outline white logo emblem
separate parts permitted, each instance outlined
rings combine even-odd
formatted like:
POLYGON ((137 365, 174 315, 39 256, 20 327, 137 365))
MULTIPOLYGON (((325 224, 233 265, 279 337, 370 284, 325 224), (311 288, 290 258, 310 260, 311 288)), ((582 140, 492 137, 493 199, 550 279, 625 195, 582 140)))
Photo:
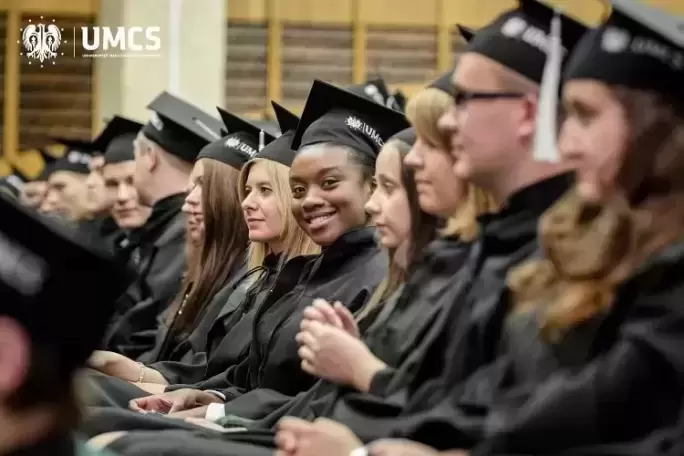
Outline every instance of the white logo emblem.
POLYGON ((614 27, 608 27, 603 33, 601 43, 601 48, 605 51, 611 53, 617 53, 624 52, 629 47, 631 40, 630 34, 626 30, 614 27))
POLYGON ((359 119, 352 116, 349 116, 346 120, 346 125, 351 128, 354 129, 359 130, 362 128, 363 122, 359 119))
POLYGON ((156 112, 152 111, 151 114, 150 118, 150 122, 154 128, 155 128, 160 131, 164 129, 164 124, 156 112))
POLYGON ((510 18, 502 25, 501 29, 501 33, 505 36, 513 38, 519 36, 524 32, 527 27, 527 22, 523 19, 519 17, 515 16, 510 18))
POLYGON ((349 116, 346 120, 346 125, 350 128, 361 132, 366 135, 377 144, 381 147, 384 145, 384 141, 376 131, 370 126, 361 120, 353 116, 349 116))
POLYGON ((75 151, 70 151, 67 156, 67 160, 71 163, 78 163, 86 165, 90 164, 91 160, 90 156, 81 152, 75 151))
POLYGON ((57 56, 65 54, 59 52, 59 48, 62 42, 66 43, 68 41, 62 39, 62 34, 63 30, 53 23, 56 21, 53 18, 52 23, 48 24, 41 23, 33 24, 29 19, 29 25, 22 29, 22 40, 17 42, 22 44, 25 51, 20 54, 29 59, 29 65, 33 60, 37 60, 43 68, 44 61, 51 60, 54 66, 57 56))
POLYGON ((241 142, 238 138, 234 137, 233 137, 226 139, 225 146, 227 147, 236 149, 240 146, 241 142))

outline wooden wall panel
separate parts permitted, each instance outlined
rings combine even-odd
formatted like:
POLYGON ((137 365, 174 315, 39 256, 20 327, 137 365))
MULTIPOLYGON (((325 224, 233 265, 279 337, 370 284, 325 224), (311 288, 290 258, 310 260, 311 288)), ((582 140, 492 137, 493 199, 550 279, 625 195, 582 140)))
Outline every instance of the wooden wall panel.
POLYGON ((352 44, 352 27, 321 27, 286 25, 283 30, 282 62, 283 84, 283 102, 285 106, 294 109, 302 103, 306 98, 312 82, 316 78, 339 85, 348 85, 352 83, 352 63, 353 59, 352 44))
MULTIPOLYGON (((5 100, 4 91, 5 65, 6 45, 5 47, 6 39, 6 32, 7 12, 0 12, 0 138, 3 138, 4 126, 4 98, 5 100)), ((2 140, 0 140, 0 158, 2 155, 2 149, 3 147, 2 140)))
POLYGON ((367 46, 367 65, 369 77, 380 75, 389 83, 397 83, 415 81, 427 81, 437 74, 437 33, 435 27, 425 28, 387 28, 369 27, 367 46))
POLYGON ((427 27, 435 26, 439 22, 440 12, 439 0, 431 0, 409 1, 398 2, 397 0, 363 0, 360 2, 361 10, 361 14, 365 23, 369 25, 388 26, 401 27, 399 26, 427 27))
POLYGON ((277 0, 277 6, 278 18, 287 23, 302 23, 319 25, 346 25, 352 23, 353 15, 352 0, 277 0))
POLYGON ((227 8, 228 20, 239 22, 239 21, 260 23, 267 20, 267 0, 227 0, 227 8))
POLYGON ((264 23, 260 24, 236 23, 229 20, 227 35, 226 92, 225 107, 232 112, 244 112, 263 109, 266 104, 267 44, 267 28, 264 23))

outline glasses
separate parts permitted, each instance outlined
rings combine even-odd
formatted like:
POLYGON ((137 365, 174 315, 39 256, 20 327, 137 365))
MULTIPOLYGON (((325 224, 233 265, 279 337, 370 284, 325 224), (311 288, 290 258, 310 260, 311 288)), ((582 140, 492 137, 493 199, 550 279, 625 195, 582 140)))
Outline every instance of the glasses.
POLYGON ((484 100, 507 99, 512 99, 524 97, 525 94, 518 92, 482 92, 470 91, 459 88, 455 88, 452 94, 456 106, 462 106, 467 102, 473 100, 484 100))

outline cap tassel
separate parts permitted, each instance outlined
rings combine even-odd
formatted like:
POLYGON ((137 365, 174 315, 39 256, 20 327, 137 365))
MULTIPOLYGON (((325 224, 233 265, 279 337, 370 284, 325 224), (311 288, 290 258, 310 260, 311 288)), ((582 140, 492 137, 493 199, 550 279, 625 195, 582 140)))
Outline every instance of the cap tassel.
POLYGON ((558 111, 560 83, 563 52, 561 37, 561 19, 557 9, 551 23, 550 44, 547 54, 547 58, 542 78, 536 124, 536 130, 534 140, 534 160, 556 163, 560 161, 560 157, 557 148, 558 111))
POLYGON ((261 130, 260 131, 259 136, 258 151, 261 151, 265 146, 265 134, 263 129, 261 130))

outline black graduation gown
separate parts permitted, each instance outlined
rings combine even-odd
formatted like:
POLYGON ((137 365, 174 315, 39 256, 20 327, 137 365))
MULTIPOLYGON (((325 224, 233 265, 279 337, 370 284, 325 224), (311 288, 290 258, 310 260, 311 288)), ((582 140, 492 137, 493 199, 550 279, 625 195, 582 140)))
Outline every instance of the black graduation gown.
POLYGON ((130 256, 138 271, 138 278, 117 302, 117 312, 109 327, 103 343, 103 349, 120 353, 135 360, 144 353, 153 348, 159 317, 171 303, 179 293, 183 274, 186 268, 186 221, 181 209, 185 194, 176 194, 163 199, 155 205, 149 218, 145 225, 129 234, 127 250, 131 252, 130 256))
MULTIPOLYGON (((481 217, 481 234, 471 249, 469 257, 458 278, 459 286, 449 311, 433 324, 420 343, 388 383, 384 396, 349 394, 337 402, 330 417, 348 426, 365 442, 392 436, 407 436, 418 441, 428 440, 432 446, 441 449, 450 449, 455 447, 440 445, 440 439, 450 439, 448 432, 440 427, 442 421, 452 419, 452 405, 449 399, 454 385, 460 385, 482 366, 495 365, 503 321, 508 309, 508 295, 506 287, 506 276, 509 269, 537 254, 537 225, 539 217, 570 187, 571 175, 559 175, 524 188, 512 195, 499 213, 481 217)), ((471 384, 465 393, 458 389, 458 393, 468 398, 474 418, 467 422, 474 432, 480 429, 480 409, 491 402, 494 389, 486 376, 471 384)))
MULTIPOLYGON (((271 390, 257 390, 260 401, 256 404, 251 393, 235 399, 226 405, 226 412, 241 417, 235 424, 248 425, 250 432, 209 437, 185 423, 180 423, 174 427, 187 428, 187 432, 163 431, 161 440, 157 430, 153 433, 141 431, 133 432, 117 443, 115 448, 125 454, 144 454, 137 451, 143 448, 151 454, 161 454, 174 448, 175 454, 231 454, 272 453, 274 426, 282 416, 296 416, 309 419, 327 415, 339 397, 350 391, 346 388, 320 379, 312 388, 291 398, 271 390), (247 423, 244 418, 261 419, 247 423)), ((364 336, 371 349, 382 356, 391 364, 401 365, 412 354, 414 345, 432 325, 434 321, 450 311, 455 292, 460 289, 455 279, 468 255, 471 246, 454 239, 435 240, 428 248, 422 260, 415 265, 410 272, 408 281, 397 299, 389 301, 364 336)), ((148 422, 140 424, 137 429, 167 429, 160 417, 143 417, 148 422)), ((385 385, 383 372, 373 383, 374 393, 381 394, 385 385)), ((415 359, 411 358, 408 363, 415 366, 415 359)))
POLYGON ((97 245, 103 248, 108 252, 114 253, 116 249, 115 243, 117 238, 123 233, 116 223, 113 218, 109 217, 100 217, 81 222, 78 226, 80 239, 87 238, 90 243, 97 245))
MULTIPOLYGON (((161 373, 171 384, 175 383, 181 378, 191 381, 199 380, 206 370, 207 358, 206 354, 207 346, 207 334, 221 312, 224 318, 227 313, 221 311, 230 304, 229 298, 239 285, 246 273, 243 261, 238 263, 225 284, 210 301, 203 311, 201 317, 191 333, 183 339, 169 335, 167 327, 159 328, 157 349, 160 354, 157 359, 167 359, 148 366, 161 373)), ((130 400, 148 395, 148 393, 128 381, 90 371, 85 383, 87 404, 93 406, 112 406, 127 407, 130 400)))
POLYGON ((76 456, 82 453, 82 445, 77 444, 74 438, 66 434, 60 433, 55 435, 47 437, 28 445, 14 449, 2 454, 6 456, 44 456, 48 455, 61 456, 76 456))
MULTIPOLYGON (((255 317, 252 333, 252 339, 247 357, 221 374, 193 386, 198 389, 211 389, 221 391, 229 401, 244 394, 257 408, 264 394, 267 399, 271 396, 270 389, 286 395, 293 395, 310 387, 316 379, 301 370, 297 343, 294 336, 298 333, 303 310, 316 298, 320 297, 332 301, 341 301, 353 311, 359 310, 367 301, 386 274, 387 261, 386 254, 376 245, 373 228, 364 228, 346 233, 317 256, 293 258, 283 267, 259 308, 255 317), (289 274, 287 265, 298 264, 300 260, 305 260, 303 271, 299 274, 289 274)), ((129 420, 123 418, 123 414, 101 411, 86 431, 91 435, 97 431, 149 428, 159 429, 158 416, 146 423, 148 417, 139 415, 129 420), (106 420, 114 426, 104 430, 100 425, 106 420)), ((168 428, 178 427, 177 420, 168 420, 168 428)), ((173 389, 182 387, 176 384, 173 389)))
MULTIPOLYGON (((197 352, 202 352, 206 346, 208 332, 231 294, 239 284, 246 271, 244 255, 240 255, 222 287, 211 299, 200 312, 200 317, 190 334, 184 334, 174 330, 173 325, 169 326, 166 322, 166 317, 162 313, 162 323, 157 330, 154 347, 149 351, 138 358, 140 362, 151 364, 160 361, 180 361, 197 352)), ((176 317, 181 310, 179 306, 176 317)))
POLYGON ((527 454, 546 454, 595 445, 618 444, 647 438, 659 430, 675 427, 684 407, 684 308, 681 304, 684 298, 684 242, 671 246, 649 260, 619 287, 611 310, 571 329, 556 345, 541 342, 534 314, 510 318, 507 347, 513 382, 506 392, 498 395, 486 419, 484 441, 473 449, 472 455, 527 454))
POLYGON ((249 356, 242 362, 226 371, 222 383, 202 384, 203 389, 215 389, 221 391, 229 401, 250 391, 253 403, 258 404, 261 389, 271 389, 287 395, 294 395, 312 385, 316 379, 301 370, 297 344, 295 336, 299 330, 303 310, 316 298, 323 298, 331 302, 341 301, 353 312, 361 309, 386 274, 387 263, 386 254, 376 245, 373 228, 364 228, 345 233, 331 245, 323 249, 322 253, 308 261, 300 277, 288 277, 283 269, 273 287, 259 309, 255 318, 249 356))
MULTIPOLYGON (((467 257, 470 245, 454 239, 439 239, 430 244, 419 261, 409 270, 407 282, 401 290, 387 302, 364 334, 364 341, 373 353, 389 366, 399 366, 414 351, 415 345, 441 313, 447 311, 451 301, 445 298, 453 287, 453 279, 467 257)), ((283 416, 294 416, 311 420, 329 413, 331 407, 340 396, 350 391, 348 388, 320 379, 312 388, 292 398, 274 396, 259 408, 252 402, 239 398, 226 405, 226 414, 256 420, 248 426, 255 429, 271 429, 283 416)), ((392 376, 395 368, 389 367, 376 375, 371 384, 371 394, 383 396, 386 383, 392 376)), ((237 420, 237 424, 244 425, 244 420, 237 420)))
MULTIPOLYGON (((262 301, 266 298, 280 273, 284 271, 286 275, 299 276, 306 261, 304 257, 293 258, 281 269, 278 255, 268 255, 263 266, 247 272, 239 281, 240 283, 221 310, 208 332, 205 352, 194 355, 192 360, 185 362, 171 362, 155 363, 152 367, 159 370, 170 382, 167 391, 185 388, 201 389, 210 387, 216 383, 223 384, 226 369, 238 364, 248 356, 252 337, 254 319, 262 301), (261 273, 257 280, 252 275, 257 273, 261 273)), ((170 419, 144 415, 128 410, 128 400, 150 395, 130 382, 116 382, 116 392, 108 390, 106 395, 101 391, 95 391, 100 402, 90 402, 99 406, 88 408, 88 416, 84 423, 83 430, 85 434, 91 437, 108 431, 144 428, 153 429, 169 427, 170 419)), ((172 424, 183 427, 182 422, 173 419, 172 424)), ((98 387, 91 382, 87 384, 89 388, 98 387)))

